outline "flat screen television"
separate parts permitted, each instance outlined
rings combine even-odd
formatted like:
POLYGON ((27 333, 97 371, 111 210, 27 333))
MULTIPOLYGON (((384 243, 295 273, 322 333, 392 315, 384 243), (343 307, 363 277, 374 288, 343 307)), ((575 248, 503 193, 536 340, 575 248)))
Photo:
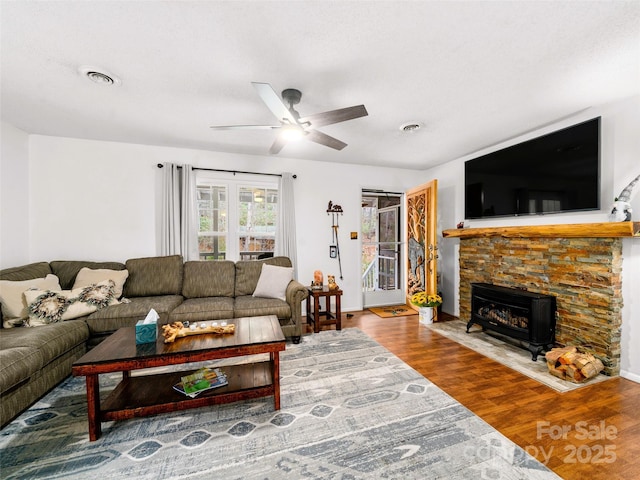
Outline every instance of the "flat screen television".
POLYGON ((470 219, 511 216, 548 214, 562 212, 596 210, 600 209, 600 117, 592 119, 482 156, 465 162, 465 218, 470 219))

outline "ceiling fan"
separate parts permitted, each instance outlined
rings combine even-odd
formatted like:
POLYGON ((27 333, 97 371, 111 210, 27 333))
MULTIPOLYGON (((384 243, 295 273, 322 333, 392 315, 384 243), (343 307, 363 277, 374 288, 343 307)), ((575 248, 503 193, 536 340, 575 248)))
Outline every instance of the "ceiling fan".
POLYGON ((278 154, 288 141, 297 138, 303 138, 322 145, 341 151, 347 144, 316 129, 318 127, 329 125, 369 115, 364 105, 355 106, 339 109, 302 117, 294 108, 300 101, 302 94, 299 90, 290 88, 282 91, 282 100, 268 83, 251 82, 263 101, 279 121, 280 125, 273 126, 267 125, 248 125, 214 126, 209 128, 220 130, 262 129, 279 130, 279 134, 269 150, 270 154, 278 154))

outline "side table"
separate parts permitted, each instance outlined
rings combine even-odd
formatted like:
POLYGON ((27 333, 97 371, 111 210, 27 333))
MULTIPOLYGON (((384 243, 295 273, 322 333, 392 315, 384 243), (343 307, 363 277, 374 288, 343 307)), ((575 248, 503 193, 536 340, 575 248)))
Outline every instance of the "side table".
POLYGON ((321 326, 336 324, 336 330, 341 330, 341 296, 343 292, 339 289, 331 290, 326 285, 321 289, 314 289, 307 287, 309 294, 306 304, 307 318, 307 322, 312 321, 314 325, 314 332, 318 334, 321 326), (335 296, 335 301, 336 309, 335 314, 331 312, 331 298, 335 296), (325 305, 325 309, 320 311, 320 299, 324 297, 325 305), (311 312, 311 303, 313 303, 313 315, 311 312), (320 316, 325 316, 325 320, 321 320, 320 316))

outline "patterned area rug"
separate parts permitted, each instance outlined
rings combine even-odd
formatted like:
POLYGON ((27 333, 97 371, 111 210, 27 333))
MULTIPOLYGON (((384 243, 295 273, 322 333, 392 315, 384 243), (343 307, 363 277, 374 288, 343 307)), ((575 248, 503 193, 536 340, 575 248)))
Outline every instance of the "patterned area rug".
POLYGON ((405 316, 416 315, 419 313, 412 308, 406 305, 394 305, 392 306, 378 307, 374 307, 368 308, 371 312, 383 318, 389 318, 399 316, 405 316))
POLYGON ((546 365, 544 354, 539 355, 537 361, 532 361, 531 353, 526 349, 526 345, 521 342, 488 330, 483 332, 479 325, 472 326, 469 333, 466 333, 466 322, 457 320, 438 322, 425 326, 444 336, 527 376, 559 392, 566 392, 599 382, 608 380, 612 377, 601 374, 583 383, 576 384, 559 378, 550 374, 546 365))
MULTIPOLYGON (((341 331, 330 330, 304 337, 299 345, 288 344, 282 356, 282 410, 274 412, 272 399, 266 398, 151 417, 103 424, 103 436, 96 442, 88 442, 83 378, 70 378, 1 431, 2 479, 28 478, 113 479, 129 478, 138 480, 191 478, 250 479, 432 479, 555 479, 559 477, 358 329, 346 329, 341 331)), ((117 383, 118 375, 105 375, 100 378, 104 389, 117 383)))

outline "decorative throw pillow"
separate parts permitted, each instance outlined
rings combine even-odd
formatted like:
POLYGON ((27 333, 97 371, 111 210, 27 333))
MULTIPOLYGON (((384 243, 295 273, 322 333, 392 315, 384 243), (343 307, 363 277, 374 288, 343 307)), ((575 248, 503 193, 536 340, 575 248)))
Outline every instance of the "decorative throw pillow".
POLYGON ((286 290, 289 283, 293 278, 293 268, 273 266, 273 265, 264 264, 262 267, 261 273, 253 295, 255 297, 275 298, 283 300, 286 300, 286 290))
POLYGON ((114 289, 115 296, 118 300, 122 296, 123 286, 129 275, 128 270, 92 269, 84 267, 78 272, 72 289, 75 289, 92 285, 107 280, 112 280, 115 286, 114 289))
POLYGON ((0 300, 2 307, 3 324, 4 328, 9 328, 22 325, 28 317, 28 309, 23 295, 25 291, 31 288, 46 290, 61 290, 58 277, 52 274, 48 274, 45 278, 41 278, 21 281, 16 281, 0 280, 0 300))
POLYGON ((28 307, 29 317, 28 322, 29 326, 38 326, 81 317, 107 306, 121 303, 115 298, 114 289, 114 283, 111 279, 88 286, 68 291, 35 290, 27 290, 24 294, 28 307))

